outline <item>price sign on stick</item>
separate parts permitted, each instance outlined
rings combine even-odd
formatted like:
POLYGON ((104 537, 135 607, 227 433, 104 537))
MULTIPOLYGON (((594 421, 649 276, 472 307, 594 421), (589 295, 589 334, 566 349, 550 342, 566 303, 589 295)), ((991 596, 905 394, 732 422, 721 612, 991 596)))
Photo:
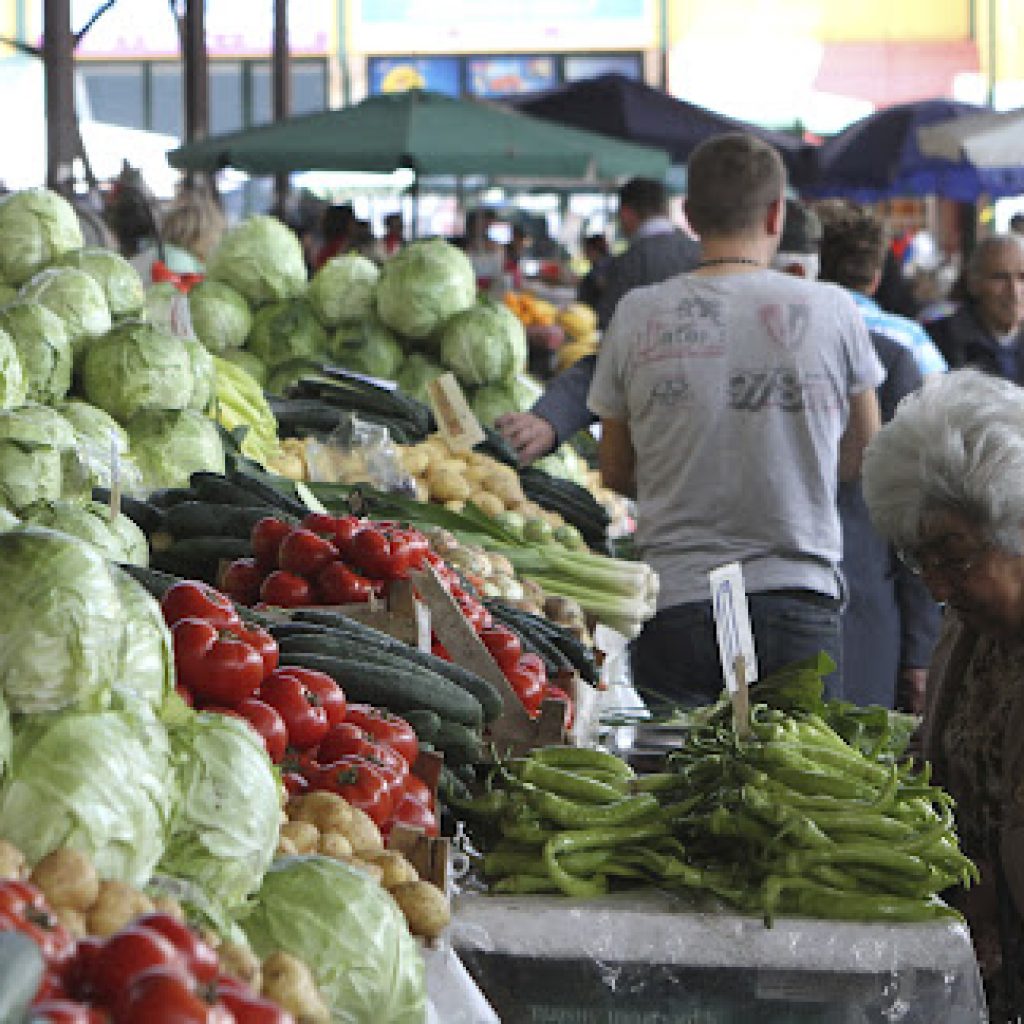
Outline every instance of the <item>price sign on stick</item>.
POLYGON ((440 433, 450 446, 457 451, 468 451, 486 438, 478 420, 470 408, 461 387, 452 373, 448 372, 427 383, 427 393, 440 433))
POLYGON ((749 683, 756 681, 758 669, 741 566, 737 563, 730 563, 709 572, 709 580, 721 663, 727 689, 733 704, 736 733, 742 737, 749 733, 749 702, 747 688, 749 683))
POLYGON ((111 481, 109 503, 110 501, 110 514, 111 520, 115 520, 120 513, 122 482, 121 484, 121 472, 120 453, 117 434, 111 429, 110 436, 110 477, 111 481))

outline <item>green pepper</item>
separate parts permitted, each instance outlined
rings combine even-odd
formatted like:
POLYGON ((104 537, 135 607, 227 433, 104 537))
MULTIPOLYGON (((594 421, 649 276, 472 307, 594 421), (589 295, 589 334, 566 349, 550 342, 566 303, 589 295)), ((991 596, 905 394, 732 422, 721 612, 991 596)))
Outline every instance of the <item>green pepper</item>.
POLYGON ((545 843, 542 854, 549 876, 567 896, 581 898, 591 898, 606 893, 608 888, 607 877, 599 874, 588 878, 582 878, 572 874, 559 863, 558 854, 561 849, 560 837, 556 836, 545 843))
POLYGON ((470 800, 465 800, 449 797, 447 803, 453 809, 470 816, 482 819, 498 819, 506 810, 509 803, 509 794, 502 790, 493 790, 470 800))
POLYGON ((620 758, 607 752, 591 749, 566 746, 548 746, 532 751, 531 759, 542 764, 571 771, 592 768, 604 770, 622 779, 631 779, 634 774, 633 769, 620 758))
POLYGON ((518 776, 521 781, 531 784, 541 789, 575 801, 585 802, 589 804, 609 804, 622 800, 623 794, 613 786, 561 768, 553 767, 528 758, 518 766, 518 776))
POLYGON ((501 820, 501 832, 504 837, 515 842, 530 845, 542 845, 551 837, 552 831, 548 828, 543 826, 537 821, 521 821, 501 820))
POLYGON ((536 814, 555 823, 563 828, 574 829, 621 825, 657 815, 659 808, 657 800, 648 794, 618 799, 614 804, 577 804, 556 794, 539 790, 527 792, 528 803, 536 814))
POLYGON ((826 848, 806 849, 790 853, 786 858, 788 873, 798 876, 804 868, 815 863, 829 863, 846 866, 868 866, 891 872, 897 872, 912 878, 922 879, 928 876, 928 867, 920 857, 902 851, 883 842, 835 843, 826 848))
POLYGON ((559 887, 548 874, 515 874, 499 879, 490 886, 490 891, 495 894, 512 895, 525 895, 555 893, 562 892, 559 887))

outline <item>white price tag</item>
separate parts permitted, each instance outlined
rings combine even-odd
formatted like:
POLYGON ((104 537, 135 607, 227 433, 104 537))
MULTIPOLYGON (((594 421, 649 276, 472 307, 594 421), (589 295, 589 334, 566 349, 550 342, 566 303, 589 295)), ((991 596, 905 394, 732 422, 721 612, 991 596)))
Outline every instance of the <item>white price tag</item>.
POLYGON ((111 520, 116 519, 120 513, 122 483, 121 478, 120 452, 116 433, 111 429, 110 436, 110 514, 111 520))
POLYGON ((732 695, 739 687, 736 668, 736 659, 741 656, 743 660, 744 685, 758 680, 758 669, 741 565, 733 562, 712 570, 709 574, 710 589, 721 663, 727 689, 732 695))
POLYGON ((472 411, 456 378, 451 372, 447 372, 427 383, 428 396, 438 426, 438 430, 451 447, 457 451, 468 451, 486 438, 478 420, 472 411))

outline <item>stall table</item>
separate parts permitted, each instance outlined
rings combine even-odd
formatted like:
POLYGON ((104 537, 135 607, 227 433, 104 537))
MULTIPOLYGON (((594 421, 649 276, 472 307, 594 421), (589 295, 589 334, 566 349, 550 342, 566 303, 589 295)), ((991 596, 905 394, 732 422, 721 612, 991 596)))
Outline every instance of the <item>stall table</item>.
POLYGON ((500 897, 463 893, 454 901, 451 943, 504 1024, 861 1024, 982 1024, 989 1018, 968 928, 957 922, 891 925, 780 918, 768 929, 761 920, 721 911, 702 911, 682 899, 654 891, 636 891, 585 901, 554 897, 500 897))

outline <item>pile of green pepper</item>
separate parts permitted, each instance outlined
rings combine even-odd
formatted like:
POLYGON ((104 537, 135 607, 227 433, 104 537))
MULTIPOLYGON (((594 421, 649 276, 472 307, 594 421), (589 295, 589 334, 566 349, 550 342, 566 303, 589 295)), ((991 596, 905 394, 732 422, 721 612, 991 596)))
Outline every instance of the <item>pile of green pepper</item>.
POLYGON ((871 758, 847 743, 816 714, 754 706, 749 736, 741 740, 719 720, 695 728, 662 774, 639 777, 620 759, 600 751, 552 746, 498 766, 490 792, 458 809, 490 828, 481 867, 491 891, 503 893, 558 893, 578 897, 598 896, 613 887, 643 885, 713 895, 741 911, 770 919, 779 914, 854 920, 920 921, 957 915, 935 896, 949 887, 978 880, 975 865, 960 852, 953 824, 951 797, 929 783, 927 770, 871 758))

